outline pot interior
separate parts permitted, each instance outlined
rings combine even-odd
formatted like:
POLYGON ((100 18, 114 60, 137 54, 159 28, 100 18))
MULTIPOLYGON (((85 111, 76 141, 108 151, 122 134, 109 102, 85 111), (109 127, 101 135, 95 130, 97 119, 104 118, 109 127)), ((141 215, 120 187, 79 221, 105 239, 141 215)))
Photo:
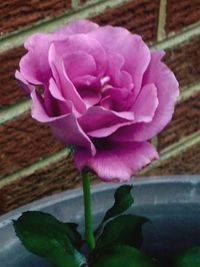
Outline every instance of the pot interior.
MULTIPOLYGON (((148 217, 152 223, 146 223, 143 228, 144 236, 143 250, 147 253, 158 257, 162 259, 162 266, 171 266, 171 255, 176 252, 194 245, 200 245, 200 180, 200 176, 181 177, 143 178, 133 183, 134 188, 133 193, 135 201, 133 208, 130 209, 128 213, 132 213, 148 217)), ((84 218, 82 193, 80 189, 66 192, 32 203, 6 215, 0 218, 0 267, 48 267, 52 266, 38 257, 33 255, 26 251, 15 236, 12 225, 11 219, 16 219, 24 210, 41 210, 53 214, 59 219, 66 221, 76 221, 80 226, 80 231, 83 232, 83 220, 84 218)), ((101 219, 106 209, 112 205, 113 201, 113 193, 118 184, 112 185, 103 184, 94 187, 93 192, 93 214, 94 226, 101 219)))

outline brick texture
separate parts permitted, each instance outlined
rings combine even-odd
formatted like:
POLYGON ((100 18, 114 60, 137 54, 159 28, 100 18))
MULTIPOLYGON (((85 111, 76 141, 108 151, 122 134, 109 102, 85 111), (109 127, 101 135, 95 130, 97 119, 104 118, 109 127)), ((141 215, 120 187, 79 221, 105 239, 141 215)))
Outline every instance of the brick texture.
POLYGON ((55 152, 64 147, 51 133, 50 129, 47 125, 38 123, 32 119, 29 113, 14 120, 4 124, 0 126, 0 177, 7 175, 32 163, 38 160, 43 157, 51 154, 55 152))
MULTIPOLYGON (((11 183, 0 190, 0 195, 3 201, 0 206, 0 215, 7 212, 22 205, 33 201, 40 198, 64 191, 65 190, 80 187, 81 185, 80 175, 74 166, 72 156, 64 159, 43 169, 41 169, 29 176, 11 183)), ((97 182, 93 175, 92 182, 97 182)))
POLYGON ((10 50, 0 54, 0 58, 1 66, 4 66, 0 68, 0 108, 9 105, 26 98, 25 94, 16 81, 14 75, 17 68, 18 70, 19 61, 21 57, 25 54, 26 50, 21 46, 10 50))
POLYGON ((200 66, 199 62, 200 56, 200 36, 196 36, 190 40, 185 42, 178 46, 167 50, 166 52, 167 54, 165 58, 166 63, 168 64, 175 74, 180 84, 180 86, 183 86, 194 83, 199 80, 200 80, 200 66))
POLYGON ((132 32, 142 35, 143 39, 147 41, 152 41, 156 40, 157 32, 158 19, 159 5, 159 1, 157 0, 152 1, 148 0, 133 0, 113 8, 110 8, 106 10, 101 14, 95 17, 91 18, 94 21, 102 25, 110 24, 116 26, 121 26, 126 28, 132 32))
POLYGON ((1 1, 0 6, 0 32, 3 33, 16 30, 22 27, 27 26, 32 23, 46 18, 55 16, 61 13, 70 8, 71 4, 71 0, 50 0, 46 1, 38 0, 31 0, 27 1, 17 0, 7 0, 5 1, 1 1))
POLYGON ((168 126, 158 135, 158 150, 160 151, 163 149, 187 136, 199 130, 200 128, 200 92, 196 94, 195 94, 186 100, 180 103, 176 106, 174 115, 172 120, 168 126))
POLYGON ((168 0, 167 3, 167 14, 166 29, 167 33, 181 30, 183 28, 200 20, 200 1, 198 0, 183 0, 179 1, 175 0, 168 0))
POLYGON ((154 169, 145 172, 143 175, 151 176, 158 175, 181 175, 192 174, 190 175, 196 174, 200 174, 200 166, 199 162, 200 156, 200 144, 197 144, 192 146, 185 151, 181 153, 176 156, 172 157, 168 160, 164 162, 154 169))

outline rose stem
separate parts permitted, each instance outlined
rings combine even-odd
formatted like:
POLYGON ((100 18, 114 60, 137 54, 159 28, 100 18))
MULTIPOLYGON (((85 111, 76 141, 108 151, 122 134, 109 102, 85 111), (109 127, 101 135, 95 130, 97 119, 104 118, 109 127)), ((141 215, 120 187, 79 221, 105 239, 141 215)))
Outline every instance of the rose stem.
POLYGON ((91 201, 90 184, 90 180, 88 174, 89 173, 83 172, 82 175, 83 188, 84 200, 85 218, 85 238, 87 242, 90 249, 93 250, 95 247, 95 239, 93 233, 92 221, 91 206, 91 201))

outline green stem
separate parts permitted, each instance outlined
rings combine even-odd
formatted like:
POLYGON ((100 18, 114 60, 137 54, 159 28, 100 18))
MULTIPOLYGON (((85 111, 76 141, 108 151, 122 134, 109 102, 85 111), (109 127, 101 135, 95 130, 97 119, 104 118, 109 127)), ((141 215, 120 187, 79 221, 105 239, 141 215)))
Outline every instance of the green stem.
POLYGON ((84 198, 85 219, 85 238, 87 242, 90 249, 93 250, 95 247, 95 240, 93 232, 92 222, 91 205, 91 201, 90 184, 90 180, 88 176, 88 173, 82 173, 83 188, 84 198))

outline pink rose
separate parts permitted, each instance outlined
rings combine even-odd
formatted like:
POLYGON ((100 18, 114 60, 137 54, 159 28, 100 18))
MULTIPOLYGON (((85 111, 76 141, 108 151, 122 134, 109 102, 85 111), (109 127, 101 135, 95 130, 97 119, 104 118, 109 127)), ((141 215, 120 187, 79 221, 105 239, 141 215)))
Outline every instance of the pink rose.
POLYGON ((29 52, 20 60, 20 72, 16 71, 16 78, 21 81, 25 90, 30 94, 33 102, 32 115, 36 120, 49 124, 57 137, 64 141, 67 145, 72 144, 75 148, 75 160, 77 167, 81 170, 86 167, 91 168, 103 181, 127 181, 136 172, 153 160, 158 158, 158 154, 149 140, 160 132, 171 119, 174 110, 175 102, 179 93, 178 83, 174 75, 161 60, 164 55, 163 51, 151 52, 140 36, 131 33, 124 28, 108 26, 100 27, 96 24, 86 20, 77 20, 52 33, 37 33, 33 35, 26 41, 25 47, 29 52))

